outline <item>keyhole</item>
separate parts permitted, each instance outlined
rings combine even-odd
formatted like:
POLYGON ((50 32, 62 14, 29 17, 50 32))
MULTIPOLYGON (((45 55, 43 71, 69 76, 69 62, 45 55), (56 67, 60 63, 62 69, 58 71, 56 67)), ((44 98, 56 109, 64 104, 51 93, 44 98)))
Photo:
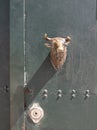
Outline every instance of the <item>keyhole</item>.
POLYGON ((39 114, 36 112, 34 112, 34 116, 37 116, 39 114))

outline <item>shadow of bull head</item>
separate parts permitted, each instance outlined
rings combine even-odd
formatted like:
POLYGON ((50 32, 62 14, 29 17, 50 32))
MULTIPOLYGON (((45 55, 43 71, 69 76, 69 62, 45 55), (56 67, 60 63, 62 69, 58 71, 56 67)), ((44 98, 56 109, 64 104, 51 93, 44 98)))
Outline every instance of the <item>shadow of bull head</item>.
POLYGON ((51 51, 50 50, 51 62, 55 70, 57 70, 61 68, 62 68, 62 67, 66 60, 67 52, 67 47, 71 40, 72 39, 68 36, 65 38, 59 37, 49 38, 47 35, 47 34, 44 35, 44 39, 50 42, 51 43, 45 43, 45 45, 48 49, 49 47, 51 51))

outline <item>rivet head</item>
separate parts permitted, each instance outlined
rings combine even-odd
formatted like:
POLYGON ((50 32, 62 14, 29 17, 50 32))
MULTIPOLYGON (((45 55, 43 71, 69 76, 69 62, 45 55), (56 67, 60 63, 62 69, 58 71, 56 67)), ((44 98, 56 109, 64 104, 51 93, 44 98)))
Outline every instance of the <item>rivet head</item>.
POLYGON ((62 90, 60 89, 59 88, 58 93, 62 93, 62 90))
POLYGON ((46 98, 49 96, 45 93, 44 95, 43 93, 43 97, 46 98))
POLYGON ((33 123, 37 124, 35 123, 39 123, 44 116, 44 111, 43 110, 38 103, 34 103, 32 107, 29 109, 28 114, 31 119, 33 122, 33 123))
POLYGON ((62 96, 62 94, 58 94, 58 97, 61 98, 62 96))
POLYGON ((44 88, 43 93, 48 93, 48 91, 49 90, 45 89, 44 88))
POLYGON ((72 97, 75 98, 77 96, 74 94, 72 94, 72 97))
POLYGON ((73 88, 72 93, 76 93, 76 89, 75 91, 73 88))

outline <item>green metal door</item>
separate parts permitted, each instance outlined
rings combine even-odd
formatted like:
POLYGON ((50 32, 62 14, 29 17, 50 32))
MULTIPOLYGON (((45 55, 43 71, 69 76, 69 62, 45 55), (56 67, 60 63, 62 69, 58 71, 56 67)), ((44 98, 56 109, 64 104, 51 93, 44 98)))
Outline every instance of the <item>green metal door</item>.
MULTIPOLYGON (((24 75, 24 84, 21 85, 25 87, 25 97, 24 101, 25 107, 25 129, 28 130, 96 130, 97 128, 96 122, 97 122, 97 69, 97 17, 96 0, 63 0, 27 0, 23 1, 23 3, 19 1, 17 5, 21 6, 20 10, 18 10, 18 6, 14 4, 18 11, 17 12, 20 18, 17 24, 21 32, 20 33, 18 29, 19 35, 16 31, 16 35, 22 37, 23 39, 18 40, 19 47, 19 52, 17 56, 16 66, 18 69, 18 58, 22 68, 24 67, 24 71, 20 69, 15 78, 17 82, 20 81, 19 75, 24 75), (44 45, 45 41, 43 37, 46 32, 50 37, 54 37, 58 36, 60 37, 64 37, 68 35, 71 37, 71 43, 68 48, 67 58, 65 63, 61 70, 56 71, 51 64, 50 60, 49 51, 44 45), (41 119, 38 123, 33 122, 30 116, 31 108, 36 104, 41 108, 43 112, 43 115, 41 119), (43 98, 45 92, 47 98, 43 98)), ((16 127, 15 126, 15 130, 22 127, 16 127)), ((23 108, 21 113, 22 118, 23 113, 23 108)), ((21 118, 21 119, 22 125, 24 120, 21 118)), ((17 97, 17 104, 19 100, 17 97)), ((16 102, 12 103, 16 105, 16 102)), ((17 117, 17 123, 19 120, 17 117)), ((17 36, 15 40, 16 42, 17 36)))

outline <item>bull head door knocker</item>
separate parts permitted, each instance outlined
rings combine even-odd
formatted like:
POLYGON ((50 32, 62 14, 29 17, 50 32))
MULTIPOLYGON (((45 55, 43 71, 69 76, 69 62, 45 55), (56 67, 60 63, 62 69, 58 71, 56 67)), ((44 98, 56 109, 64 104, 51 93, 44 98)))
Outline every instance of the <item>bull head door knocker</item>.
POLYGON ((50 52, 51 62, 55 70, 57 70, 61 68, 62 68, 62 67, 66 60, 67 52, 67 47, 71 40, 72 39, 68 36, 65 38, 60 37, 50 38, 46 35, 48 34, 45 34, 44 37, 46 40, 50 42, 51 43, 45 43, 45 45, 48 49, 49 47, 51 51, 50 52))

